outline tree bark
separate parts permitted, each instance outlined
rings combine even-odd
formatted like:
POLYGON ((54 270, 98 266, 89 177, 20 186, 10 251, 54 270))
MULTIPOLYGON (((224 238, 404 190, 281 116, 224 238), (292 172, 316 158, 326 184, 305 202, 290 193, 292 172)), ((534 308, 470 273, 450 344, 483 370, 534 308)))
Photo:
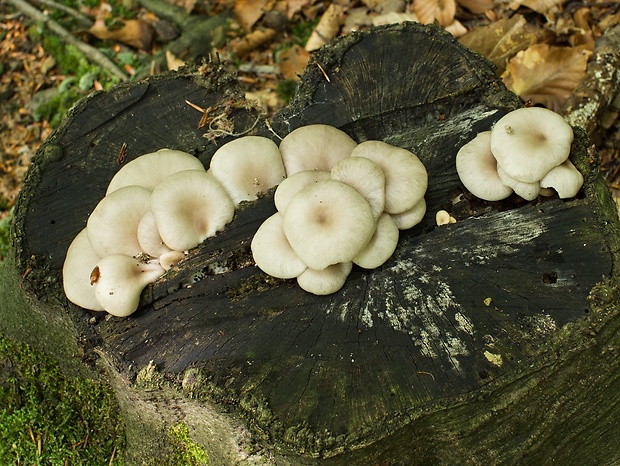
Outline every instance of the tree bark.
POLYGON ((165 442, 165 426, 186 421, 196 442, 206 447, 214 464, 398 464, 502 463, 541 464, 552 459, 561 464, 609 463, 620 460, 620 422, 619 321, 616 296, 619 225, 613 202, 597 170, 597 158, 584 131, 578 129, 570 158, 585 176, 583 192, 570 201, 553 198, 525 202, 513 197, 501 202, 483 202, 470 196, 459 183, 454 160, 459 147, 522 103, 496 78, 492 65, 436 27, 410 24, 379 28, 338 39, 313 56, 293 103, 268 124, 217 62, 124 85, 82 101, 41 148, 27 178, 17 206, 15 229, 16 271, 25 294, 34 298, 50 328, 69 328, 66 339, 78 339, 86 362, 98 360, 116 391, 128 425, 128 462, 142 462, 165 442), (126 319, 110 318, 70 305, 63 296, 61 270, 67 248, 105 192, 107 184, 120 167, 116 156, 125 143, 128 160, 166 146, 194 154, 208 167, 213 152, 226 141, 247 133, 279 138, 299 126, 316 123, 336 125, 358 141, 377 139, 408 149, 420 157, 428 170, 427 213, 421 224, 402 233, 394 256, 372 272, 355 268, 342 290, 330 296, 311 296, 290 281, 269 278, 254 265, 249 250, 251 238, 264 219, 275 212, 272 192, 241 208, 226 229, 191 252, 188 258, 144 291, 138 312, 126 319), (198 126, 202 115, 188 101, 233 124, 228 133, 198 126), (452 213, 458 223, 437 227, 434 214, 442 208, 452 213))

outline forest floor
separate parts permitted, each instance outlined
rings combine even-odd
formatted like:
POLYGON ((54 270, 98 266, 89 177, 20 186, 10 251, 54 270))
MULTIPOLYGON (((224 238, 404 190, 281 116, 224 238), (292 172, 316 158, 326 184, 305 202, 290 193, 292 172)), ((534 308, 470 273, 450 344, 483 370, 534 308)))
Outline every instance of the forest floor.
MULTIPOLYGON (((454 34, 460 41, 493 61, 506 85, 526 102, 560 111, 584 76, 590 58, 596 50, 598 40, 608 29, 620 24, 620 3, 615 1, 525 0, 500 1, 484 0, 238 0, 169 0, 175 4, 157 0, 5 0, 0 5, 0 259, 6 254, 11 213, 24 177, 38 147, 60 123, 67 111, 76 101, 94 91, 108 89, 123 80, 134 80, 188 63, 198 63, 215 51, 236 72, 247 97, 259 101, 270 116, 286 105, 307 63, 311 52, 337 36, 383 24, 406 21, 438 24, 454 34), (183 36, 191 36, 189 29, 207 24, 204 48, 184 46, 183 36), (51 21, 73 39, 50 33, 51 21), (97 58, 98 51, 107 61, 97 58)), ((601 170, 612 191, 620 190, 620 136, 618 117, 620 98, 608 109, 593 138, 601 158, 601 170)), ((22 435, 24 442, 30 443, 35 460, 46 442, 45 428, 26 423, 22 435)), ((0 339, 0 403, 4 392, 3 349, 13 344, 0 339)), ((74 440, 74 449, 96 441, 87 434, 85 438, 74 440)), ((62 390, 69 392, 74 389, 63 386, 62 390)))

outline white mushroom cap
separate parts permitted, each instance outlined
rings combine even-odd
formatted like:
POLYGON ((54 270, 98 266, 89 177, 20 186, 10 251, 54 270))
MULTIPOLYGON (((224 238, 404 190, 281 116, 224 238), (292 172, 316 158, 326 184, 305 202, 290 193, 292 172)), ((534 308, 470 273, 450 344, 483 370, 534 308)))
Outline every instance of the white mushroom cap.
POLYGON ((88 237, 95 251, 102 257, 114 254, 122 254, 130 257, 139 255, 143 252, 138 240, 137 232, 140 221, 149 208, 151 193, 148 189, 140 186, 126 186, 115 191, 102 199, 92 212, 87 222, 88 237))
POLYGON ((480 132, 474 139, 461 147, 456 156, 456 169, 460 179, 467 190, 477 197, 489 201, 496 201, 507 198, 512 192, 512 188, 508 187, 501 181, 497 172, 497 161, 491 151, 490 140, 491 142, 491 131, 480 132))
POLYGON ((212 157, 209 170, 222 184, 236 205, 243 201, 256 199, 258 193, 266 191, 270 188, 279 184, 286 176, 283 162, 277 145, 270 139, 258 136, 246 136, 231 141, 219 148, 212 157))
POLYGON ((570 198, 576 196, 583 184, 584 180, 582 175, 572 163, 570 160, 566 160, 566 161, 550 170, 542 179, 540 182, 541 188, 553 188, 558 194, 560 198, 570 198))
POLYGON ((97 301, 108 313, 120 317, 125 317, 135 312, 139 304, 140 295, 144 287, 164 274, 164 270, 158 263, 146 263, 140 262, 133 258, 122 255, 111 255, 101 259, 96 266, 98 277, 94 284, 97 301))
POLYGON ((313 184, 330 179, 331 176, 329 171, 317 170, 306 170, 292 174, 282 181, 274 193, 274 202, 276 207, 279 212, 284 213, 289 202, 292 197, 307 186, 313 184))
POLYGON ((154 214, 149 210, 144 215, 138 224, 137 233, 138 241, 142 251, 153 257, 158 257, 172 250, 164 243, 158 230, 156 220, 154 214))
POLYGON ((169 149, 161 149, 159 151, 145 154, 129 162, 122 167, 111 180, 107 190, 106 195, 122 187, 133 185, 143 186, 151 190, 167 176, 179 171, 188 170, 197 170, 204 171, 204 167, 200 161, 195 157, 182 151, 169 149))
POLYGON ((366 141, 356 146, 350 156, 355 157, 364 157, 371 160, 381 167, 385 175, 385 211, 391 214, 396 214, 404 212, 410 209, 422 199, 428 186, 428 177, 426 169, 420 160, 410 151, 379 141, 366 141))
POLYGON ((441 226, 456 223, 456 219, 452 216, 445 210, 440 210, 436 213, 435 217, 437 226, 441 226))
POLYGON ((363 157, 348 157, 335 164, 331 171, 331 177, 336 180, 345 183, 354 188, 366 199, 370 206, 376 220, 382 214, 385 204, 385 176, 381 167, 371 160, 363 157))
POLYGON ((514 190, 515 193, 524 199, 530 201, 536 198, 540 191, 540 183, 538 182, 528 183, 519 181, 511 177, 505 172, 501 166, 497 166, 497 172, 500 179, 504 184, 514 190))
POLYGON ((573 131, 571 127, 559 114, 547 109, 536 107, 518 109, 507 114, 496 122, 491 132, 491 150, 499 165, 511 178, 528 183, 537 182, 554 167, 565 161, 568 157, 573 139, 573 131))
POLYGON ((204 171, 186 170, 166 177, 160 184, 156 186, 151 195, 151 210, 154 214, 159 232, 165 244, 172 250, 183 251, 193 248, 209 237, 213 236, 227 224, 231 221, 234 215, 234 206, 232 200, 223 187, 212 174, 204 171))
POLYGON ((176 265, 185 258, 185 253, 180 251, 175 251, 171 250, 167 252, 160 255, 158 261, 162 268, 167 271, 172 267, 176 265))
POLYGON ((426 212, 426 202, 423 197, 415 206, 407 211, 397 214, 390 214, 392 219, 399 230, 409 229, 421 222, 426 212))
POLYGON ((322 270, 317 270, 309 268, 305 270, 302 274, 297 277, 297 281, 300 287, 306 291, 318 295, 326 295, 334 293, 341 289, 352 269, 352 262, 334 264, 322 270))
POLYGON ((308 267, 320 270, 338 262, 350 262, 369 242, 375 232, 375 221, 370 206, 355 189, 343 183, 333 180, 328 180, 305 187, 291 199, 284 214, 284 232, 294 251, 308 267))
POLYGON ((291 175, 297 172, 307 170, 320 170, 329 171, 340 160, 349 156, 356 145, 355 141, 342 131, 332 126, 318 124, 305 126, 296 129, 283 138, 279 146, 287 176, 291 175))
POLYGON ((96 299, 94 287, 91 284, 91 273, 94 268, 101 258, 95 251, 90 243, 86 229, 82 229, 76 236, 70 245, 63 266, 62 274, 63 276, 63 288, 68 299, 75 304, 86 309, 102 312, 103 308, 96 299))
POLYGON ((353 262, 362 267, 368 269, 373 269, 378 267, 384 263, 391 257, 395 250, 398 243, 399 235, 399 230, 389 214, 383 213, 379 218, 377 222, 376 230, 368 245, 363 249, 354 257, 353 262))
POLYGON ((275 214, 266 219, 257 231, 252 240, 251 245, 252 254, 257 265, 261 270, 270 275, 277 278, 288 279, 298 277, 307 267, 292 249, 284 233, 283 226, 283 215, 277 211, 275 214))

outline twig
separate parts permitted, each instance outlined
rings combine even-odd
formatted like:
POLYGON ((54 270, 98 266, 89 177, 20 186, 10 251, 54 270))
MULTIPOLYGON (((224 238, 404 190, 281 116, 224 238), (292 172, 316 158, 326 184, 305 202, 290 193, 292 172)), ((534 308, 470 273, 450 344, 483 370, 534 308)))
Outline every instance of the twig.
POLYGON ((560 112, 570 124, 584 128, 590 136, 601 126, 602 117, 614 101, 620 90, 620 25, 616 25, 606 31, 598 41, 592 58, 589 63, 584 77, 560 112))
POLYGON ((25 14, 34 19, 43 23, 52 31, 68 44, 72 45, 82 52, 86 58, 120 80, 126 80, 130 77, 114 64, 110 59, 95 48, 77 39, 57 22, 50 18, 39 10, 23 0, 5 0, 10 4, 25 14))
POLYGON ((62 11, 72 16, 78 20, 83 27, 89 27, 93 25, 93 22, 90 18, 76 10, 65 5, 57 2, 53 0, 36 0, 36 3, 39 3, 48 6, 57 10, 62 11))

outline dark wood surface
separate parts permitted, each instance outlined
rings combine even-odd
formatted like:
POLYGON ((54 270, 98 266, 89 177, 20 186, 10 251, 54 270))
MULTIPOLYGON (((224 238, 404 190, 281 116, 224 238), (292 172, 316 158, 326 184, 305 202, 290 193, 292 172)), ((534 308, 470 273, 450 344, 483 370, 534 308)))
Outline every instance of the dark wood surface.
MULTIPOLYGON (((375 138, 410 150, 419 156, 429 172, 428 211, 422 223, 402 233, 394 257, 373 272, 355 268, 341 291, 330 296, 310 296, 293 282, 268 278, 253 265, 248 245, 261 222, 275 211, 272 193, 242 207, 224 231, 192 251, 188 259, 145 290, 139 311, 127 319, 109 318, 66 305, 89 348, 102 347, 130 379, 151 360, 163 374, 193 396, 217 401, 241 414, 262 437, 294 453, 329 456, 386 437, 424 414, 455 405, 478 391, 510 381, 545 356, 547 345, 568 324, 590 318, 589 295, 594 285, 612 274, 615 250, 602 219, 598 176, 583 132, 578 132, 571 157, 586 176, 585 191, 573 200, 541 199, 527 203, 513 197, 495 204, 477 201, 462 189, 453 162, 459 147, 521 103, 496 78, 492 65, 436 28, 410 24, 383 28, 338 40, 313 57, 293 103, 274 118, 272 133, 251 107, 237 104, 230 115, 238 134, 247 130, 276 139, 302 124, 322 123, 338 126, 359 142, 375 138), (437 228, 434 217, 439 208, 452 212, 458 223, 437 228)), ((165 147, 191 152, 207 166, 211 155, 230 136, 210 141, 198 124, 201 115, 185 102, 221 110, 231 101, 242 102, 242 93, 221 65, 213 62, 196 71, 167 74, 98 94, 81 103, 39 152, 18 203, 16 249, 25 287, 40 299, 62 299, 60 271, 68 245, 81 229, 119 166, 116 159, 121 146, 127 143, 128 159, 165 147)))

